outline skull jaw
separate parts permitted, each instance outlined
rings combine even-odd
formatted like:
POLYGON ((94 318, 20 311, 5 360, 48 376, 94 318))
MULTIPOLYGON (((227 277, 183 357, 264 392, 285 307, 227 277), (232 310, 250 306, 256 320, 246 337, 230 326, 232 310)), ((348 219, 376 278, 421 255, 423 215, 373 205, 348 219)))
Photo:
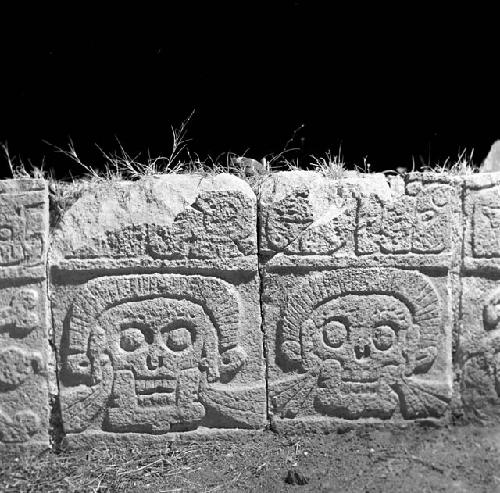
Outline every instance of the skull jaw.
POLYGON ((136 382, 133 372, 129 370, 123 370, 115 371, 115 378, 112 395, 112 406, 108 410, 106 423, 105 427, 114 432, 133 432, 159 434, 171 431, 186 431, 197 428, 205 416, 205 408, 198 400, 198 392, 200 373, 196 368, 179 372, 175 390, 173 391, 154 393, 150 395, 137 395, 136 390, 136 382))
POLYGON ((398 397, 392 390, 387 383, 382 381, 371 384, 362 384, 341 382, 338 386, 326 388, 318 388, 316 394, 314 401, 314 407, 323 414, 334 417, 353 420, 353 419, 368 418, 390 419, 393 416, 399 403, 398 397))
POLYGON ((322 371, 318 379, 318 387, 314 402, 315 408, 320 412, 329 416, 347 419, 371 418, 388 419, 392 417, 399 403, 397 395, 391 388, 386 379, 389 375, 381 376, 379 372, 369 371, 345 372, 337 360, 331 360, 324 364, 322 371))
POLYGON ((109 408, 107 418, 107 427, 109 431, 125 433, 127 432, 138 433, 161 434, 174 431, 189 431, 197 428, 205 416, 205 407, 199 402, 191 402, 193 403, 182 405, 154 406, 154 409, 139 406, 127 408, 109 408))

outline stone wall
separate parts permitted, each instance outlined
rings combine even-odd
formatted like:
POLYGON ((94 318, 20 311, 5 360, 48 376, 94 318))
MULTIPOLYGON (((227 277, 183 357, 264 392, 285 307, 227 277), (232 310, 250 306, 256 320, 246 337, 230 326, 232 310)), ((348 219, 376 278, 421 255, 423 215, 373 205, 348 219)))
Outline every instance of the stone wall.
POLYGON ((335 180, 314 172, 299 171, 270 174, 254 190, 244 181, 231 175, 165 175, 134 181, 104 181, 82 188, 49 234, 48 186, 41 180, 5 180, 0 185, 0 446, 50 444, 49 414, 60 414, 67 441, 86 444, 98 440, 154 440, 211 433, 233 433, 239 429, 328 427, 351 423, 379 422, 397 424, 417 420, 500 419, 500 173, 462 176, 430 173, 388 178, 377 174, 348 174, 335 180))

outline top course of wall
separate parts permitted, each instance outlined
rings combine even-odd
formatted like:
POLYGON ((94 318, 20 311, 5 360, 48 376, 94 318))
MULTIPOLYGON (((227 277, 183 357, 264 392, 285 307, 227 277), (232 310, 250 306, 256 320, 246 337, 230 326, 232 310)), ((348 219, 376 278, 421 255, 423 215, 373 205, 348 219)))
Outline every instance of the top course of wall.
POLYGON ((248 184, 232 175, 224 174, 209 176, 190 174, 169 174, 144 178, 138 181, 102 181, 84 191, 78 200, 66 211, 53 236, 49 257, 52 265, 61 269, 95 269, 101 266, 107 269, 127 267, 175 267, 241 269, 255 270, 257 249, 256 218, 256 198, 248 184))
POLYGON ((268 267, 305 266, 313 265, 317 267, 379 266, 383 265, 410 266, 449 267, 457 261, 457 243, 451 240, 460 238, 461 178, 455 175, 428 173, 412 173, 403 178, 399 176, 386 178, 383 174, 349 174, 338 181, 313 172, 297 171, 272 174, 263 184, 260 195, 260 217, 261 254, 269 258, 268 267))

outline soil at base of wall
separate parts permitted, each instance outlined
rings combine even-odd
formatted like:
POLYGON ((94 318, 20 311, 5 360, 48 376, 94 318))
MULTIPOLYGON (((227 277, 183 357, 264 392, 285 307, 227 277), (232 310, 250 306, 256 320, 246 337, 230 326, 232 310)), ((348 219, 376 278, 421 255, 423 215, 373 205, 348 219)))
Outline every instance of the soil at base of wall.
POLYGON ((341 428, 337 432, 300 435, 278 435, 268 431, 230 438, 205 440, 191 443, 169 442, 161 446, 144 448, 131 442, 119 447, 97 447, 91 450, 69 450, 56 453, 49 451, 34 455, 3 451, 0 466, 0 490, 8 492, 31 491, 100 491, 205 492, 254 491, 279 492, 284 491, 373 492, 500 492, 500 427, 469 425, 438 428, 413 425, 405 429, 341 428))

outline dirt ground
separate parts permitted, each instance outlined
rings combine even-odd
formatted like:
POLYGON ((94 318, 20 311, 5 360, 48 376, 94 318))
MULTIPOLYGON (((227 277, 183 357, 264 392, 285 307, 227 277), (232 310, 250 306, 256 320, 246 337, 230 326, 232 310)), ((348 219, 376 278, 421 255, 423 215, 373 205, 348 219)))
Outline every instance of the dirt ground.
POLYGON ((270 431, 255 433, 231 439, 213 439, 187 443, 169 442, 157 447, 141 447, 130 444, 118 447, 101 446, 90 451, 47 451, 37 454, 2 453, 0 469, 0 491, 7 492, 107 491, 198 492, 264 491, 269 492, 295 491, 300 492, 324 491, 333 492, 500 492, 500 428, 470 425, 438 428, 415 426, 403 429, 344 428, 336 432, 311 434, 299 436, 278 435, 270 431))

